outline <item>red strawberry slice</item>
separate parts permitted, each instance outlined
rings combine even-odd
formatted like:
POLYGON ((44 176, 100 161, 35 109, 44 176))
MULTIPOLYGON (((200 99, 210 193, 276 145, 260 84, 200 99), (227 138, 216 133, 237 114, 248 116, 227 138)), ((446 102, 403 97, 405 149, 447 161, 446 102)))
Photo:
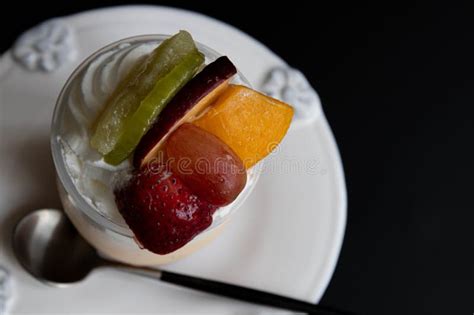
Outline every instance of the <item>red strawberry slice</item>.
POLYGON ((163 165, 157 165, 152 168, 143 168, 123 187, 115 191, 116 202, 120 212, 140 243, 147 249, 157 254, 164 255, 179 249, 190 241, 198 234, 211 225, 212 221, 212 214, 218 208, 200 199, 194 194, 170 171, 163 165))

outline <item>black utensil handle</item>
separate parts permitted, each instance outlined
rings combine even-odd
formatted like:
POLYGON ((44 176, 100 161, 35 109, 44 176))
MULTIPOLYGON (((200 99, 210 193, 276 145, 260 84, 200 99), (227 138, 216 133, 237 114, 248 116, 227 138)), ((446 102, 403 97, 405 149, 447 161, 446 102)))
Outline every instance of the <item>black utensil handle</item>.
POLYGON ((191 276, 173 273, 166 271, 162 271, 161 276, 162 281, 214 294, 263 305, 276 307, 295 311, 304 312, 309 314, 326 315, 353 315, 355 314, 334 309, 330 307, 314 304, 257 290, 216 281, 203 279, 191 276))

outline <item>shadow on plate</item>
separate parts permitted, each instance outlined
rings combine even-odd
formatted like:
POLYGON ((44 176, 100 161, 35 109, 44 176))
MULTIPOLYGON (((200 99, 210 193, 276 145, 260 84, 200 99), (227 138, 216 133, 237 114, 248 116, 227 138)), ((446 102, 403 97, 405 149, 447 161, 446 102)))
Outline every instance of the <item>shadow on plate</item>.
POLYGON ((41 208, 62 208, 56 187, 55 171, 50 149, 49 134, 44 133, 32 134, 32 136, 21 141, 16 141, 7 154, 6 158, 14 162, 15 168, 19 170, 19 174, 23 177, 18 179, 19 182, 26 185, 22 200, 16 204, 12 204, 10 209, 3 209, 9 213, 0 222, 0 241, 8 253, 6 254, 11 254, 11 237, 14 227, 19 220, 28 213, 41 208))

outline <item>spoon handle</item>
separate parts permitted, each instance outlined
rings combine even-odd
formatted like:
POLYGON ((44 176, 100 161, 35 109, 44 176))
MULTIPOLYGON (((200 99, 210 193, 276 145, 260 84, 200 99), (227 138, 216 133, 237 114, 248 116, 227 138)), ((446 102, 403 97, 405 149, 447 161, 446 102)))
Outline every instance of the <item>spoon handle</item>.
POLYGON ((161 281, 221 296, 232 298, 243 301, 269 306, 317 315, 354 315, 354 313, 338 310, 331 307, 314 304, 274 294, 253 289, 231 284, 176 273, 148 268, 144 268, 121 265, 114 265, 114 267, 126 272, 137 274, 143 276, 161 280, 161 281))
POLYGON ((329 315, 334 315, 351 314, 329 307, 310 303, 270 293, 231 284, 184 275, 166 271, 161 271, 161 279, 162 281, 179 285, 197 290, 228 297, 244 301, 263 305, 276 307, 290 310, 312 314, 329 315))

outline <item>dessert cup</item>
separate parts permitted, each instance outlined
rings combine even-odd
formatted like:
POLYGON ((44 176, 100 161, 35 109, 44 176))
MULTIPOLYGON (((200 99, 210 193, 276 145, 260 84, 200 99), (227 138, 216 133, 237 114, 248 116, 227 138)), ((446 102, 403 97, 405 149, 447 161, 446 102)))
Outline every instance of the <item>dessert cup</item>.
MULTIPOLYGON (((92 81, 92 89, 101 89, 102 85, 109 84, 94 72, 92 76, 89 69, 103 59, 110 62, 103 67, 114 68, 110 61, 111 55, 119 53, 124 49, 141 45, 148 45, 153 48, 170 36, 164 35, 147 35, 127 38, 111 44, 97 51, 80 64, 66 82, 58 98, 53 115, 51 130, 51 148, 57 176, 57 184, 61 200, 66 213, 82 236, 102 254, 110 258, 123 262, 136 265, 161 265, 173 262, 187 256, 203 247, 213 239, 218 236, 231 216, 242 204, 254 188, 262 169, 262 163, 258 164, 248 171, 248 180, 245 188, 234 202, 227 206, 218 210, 214 215, 212 225, 183 247, 171 253, 164 255, 159 255, 139 247, 134 238, 133 233, 117 213, 114 202, 100 208, 77 187, 87 188, 89 193, 95 189, 82 180, 71 170, 78 165, 72 165, 65 147, 68 143, 66 135, 76 132, 70 125, 78 121, 71 121, 71 108, 76 106, 70 102, 72 94, 76 92, 75 88, 86 80, 92 81)), ((206 64, 218 58, 220 54, 200 43, 196 43, 197 47, 206 56, 206 64)), ((89 139, 86 132, 78 136, 82 146, 89 146, 89 139)), ((249 85, 244 77, 239 72, 235 77, 233 82, 249 85)), ((84 162, 88 157, 76 152, 79 163, 84 162)), ((112 191, 113 187, 104 187, 112 191)), ((122 59, 117 58, 117 63, 122 59)))

